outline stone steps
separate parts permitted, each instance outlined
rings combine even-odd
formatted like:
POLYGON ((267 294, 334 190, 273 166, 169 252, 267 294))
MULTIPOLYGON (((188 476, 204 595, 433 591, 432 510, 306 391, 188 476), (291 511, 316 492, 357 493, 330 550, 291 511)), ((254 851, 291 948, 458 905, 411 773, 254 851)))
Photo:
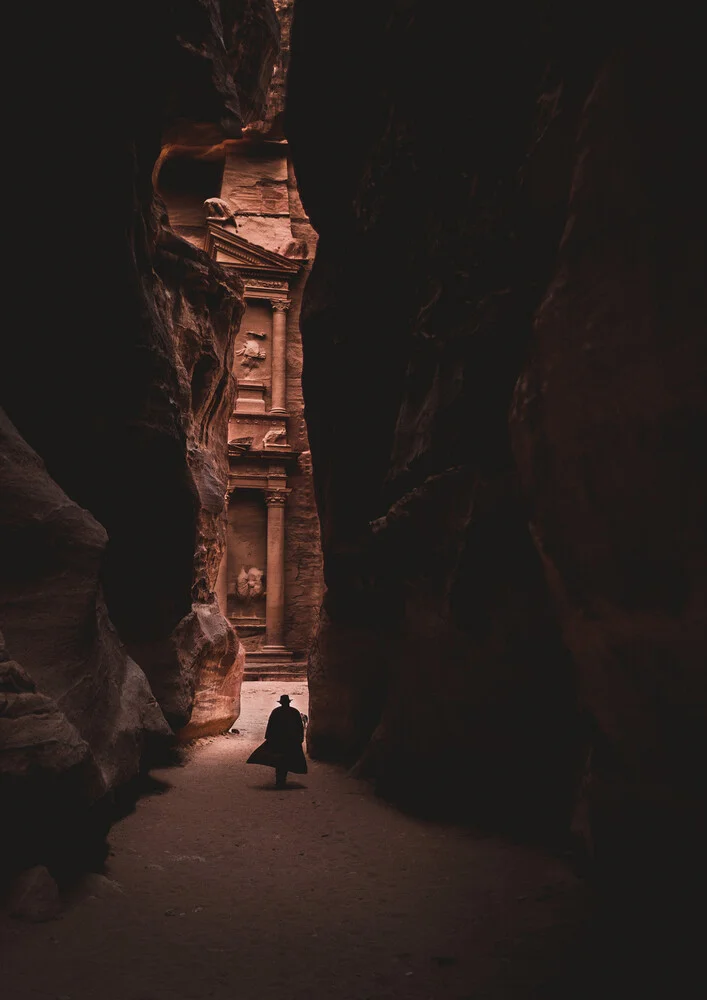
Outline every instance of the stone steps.
POLYGON ((270 663, 264 662, 255 662, 249 663, 247 658, 244 676, 244 681, 270 681, 307 682, 307 662, 274 662, 270 663))

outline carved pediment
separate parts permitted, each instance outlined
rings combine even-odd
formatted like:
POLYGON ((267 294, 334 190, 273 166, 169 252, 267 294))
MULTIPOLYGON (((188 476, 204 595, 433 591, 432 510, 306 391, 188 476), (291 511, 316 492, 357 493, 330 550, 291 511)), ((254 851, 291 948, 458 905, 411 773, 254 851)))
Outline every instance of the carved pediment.
POLYGON ((253 276, 264 275, 284 277, 297 274, 303 262, 297 262, 280 254, 265 249, 244 239, 231 230, 227 229, 210 219, 207 223, 207 232, 205 242, 205 250, 214 259, 225 257, 218 262, 224 265, 235 267, 239 272, 253 276))

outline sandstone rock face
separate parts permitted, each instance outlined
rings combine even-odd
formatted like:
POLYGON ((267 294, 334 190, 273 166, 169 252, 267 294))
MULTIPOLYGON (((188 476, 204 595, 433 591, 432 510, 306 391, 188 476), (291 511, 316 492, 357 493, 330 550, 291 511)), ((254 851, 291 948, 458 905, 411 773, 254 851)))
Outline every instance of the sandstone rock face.
MULTIPOLYGON (((35 684, 19 664, 10 659, 4 646, 4 639, 0 638, 0 681, 2 693, 0 723, 3 780, 26 777, 29 773, 45 770, 62 773, 84 765, 91 759, 90 748, 51 698, 37 693, 35 684)), ((101 784, 94 769, 93 784, 100 789, 101 784)))
POLYGON ((83 818, 104 792, 105 784, 89 746, 51 698, 38 693, 31 677, 8 655, 0 638, 0 795, 3 805, 3 822, 0 834, 0 852, 3 868, 20 869, 42 857, 60 841, 66 843, 75 833, 73 820, 78 816, 83 818), (51 846, 47 842, 47 817, 51 817, 51 846))
MULTIPOLYGON (((507 409, 529 335, 538 284, 548 275, 563 225, 562 202, 570 183, 560 159, 572 144, 571 121, 560 132, 557 177, 531 195, 522 184, 522 170, 545 125, 540 119, 565 67, 551 64, 553 40, 530 12, 521 12, 510 34, 504 27, 508 11, 479 12, 479 24, 452 28, 429 3, 396 12, 391 3, 365 9, 334 52, 323 41, 332 25, 323 4, 295 6, 287 131, 304 206, 320 235, 317 256, 303 303, 304 393, 322 535, 327 593, 311 667, 310 752, 359 764, 387 793, 415 804, 514 823, 560 824, 569 809, 578 740, 573 676, 518 493, 507 432, 507 409), (532 250, 526 247, 541 218, 543 224, 532 250), (364 79, 353 67, 367 65, 364 79)), ((573 58, 565 83, 567 115, 576 114, 587 65, 573 58)))
POLYGON ((153 27, 164 49, 162 65, 156 64, 157 71, 169 69, 170 75, 165 82, 155 81, 156 86, 164 87, 166 111, 163 138, 169 143, 197 144, 220 141, 240 136, 243 125, 259 119, 264 111, 274 67, 278 57, 280 30, 272 0, 179 0, 168 10, 155 12, 156 23, 153 27))
MULTIPOLYGON (((97 796, 134 776, 146 744, 170 731, 150 689, 181 692, 176 707, 165 694, 165 709, 174 727, 185 725, 199 691, 222 692, 208 700, 225 729, 237 712, 238 652, 229 625, 218 616, 213 592, 224 534, 226 424, 232 401, 231 375, 233 339, 242 310, 241 285, 165 227, 152 191, 152 172, 163 142, 218 142, 241 133, 243 123, 261 116, 277 47, 278 26, 271 0, 179 0, 165 12, 130 0, 115 13, 110 33, 89 46, 81 9, 47 17, 53 41, 42 70, 51 79, 52 109, 44 116, 42 148, 27 154, 27 178, 36 191, 51 189, 51 213, 37 224, 20 261, 32 260, 30 245, 42 227, 42 276, 26 266, 13 291, 24 307, 25 324, 0 349, 0 398, 14 426, 3 421, 0 618, 10 651, 37 686, 14 699, 17 725, 27 726, 27 760, 34 755, 53 776, 36 786, 16 776, 31 769, 13 752, 9 759, 13 791, 36 819, 45 794, 64 802, 54 784, 81 771, 70 826, 97 796), (58 738, 50 750, 44 738, 50 726, 58 738)), ((56 831, 49 823, 30 863, 47 858, 56 831)))
POLYGON ((179 730, 181 739, 186 740, 228 729, 240 713, 240 691, 246 654, 235 633, 215 603, 207 604, 194 604, 191 612, 183 618, 165 641, 141 652, 143 661, 150 660, 153 690, 173 728, 179 730))
MULTIPOLYGON (((144 530, 129 522, 122 526, 123 542, 116 556, 130 563, 116 568, 130 583, 114 595, 121 603, 111 608, 122 637, 146 673, 170 724, 177 731, 188 723, 196 691, 204 687, 211 690, 218 674, 222 691, 232 694, 230 709, 221 708, 217 714, 226 729, 237 715, 240 680, 236 651, 237 638, 217 609, 214 591, 225 533, 224 497, 227 480, 227 426, 235 392, 232 374, 234 337, 242 312, 241 286, 235 276, 228 276, 201 252, 167 231, 160 233, 155 252, 155 319, 163 335, 169 397, 176 405, 179 462, 175 469, 175 500, 181 490, 186 515, 180 527, 170 516, 168 498, 162 515, 156 508, 144 530), (171 544, 183 543, 181 574, 173 576, 174 556, 163 567, 158 560, 171 544), (137 561, 145 559, 146 547, 152 550, 141 586, 136 586, 131 575, 137 561), (170 597, 174 614, 166 617, 163 610, 170 597), (193 624, 202 621, 211 623, 205 632, 193 624), (154 589, 155 572, 160 576, 160 588, 154 589), (155 551, 155 540, 161 536, 160 551, 155 551), (190 605, 181 606, 185 597, 191 597, 190 605)), ((161 461, 154 469, 153 478, 164 474, 161 461)))
POLYGON ((4 414, 0 414, 0 478, 3 484, 0 511, 0 616, 11 653, 19 658, 22 667, 1 652, 0 785, 7 816, 3 834, 9 838, 9 857, 40 843, 47 832, 39 817, 53 815, 56 826, 71 825, 73 813, 86 811, 111 788, 135 775, 147 741, 167 737, 170 732, 142 671, 127 654, 106 612, 99 575, 108 536, 90 514, 71 501, 48 475, 39 457, 27 446, 4 414))
MULTIPOLYGON (((104 788, 111 786, 118 777, 135 773, 145 733, 168 733, 165 722, 141 670, 129 659, 107 614, 99 577, 108 536, 94 518, 71 501, 48 475, 39 457, 27 446, 4 414, 0 414, 2 480, 0 616, 7 645, 42 692, 36 699, 53 700, 57 717, 63 713, 88 745, 102 773, 104 788)), ((81 743, 63 727, 63 744, 68 739, 76 758, 69 766, 79 762, 81 743)))
POLYGON ((695 768, 704 734, 704 475, 696 452, 704 435, 703 242, 702 119, 697 108, 703 73, 686 25, 629 21, 624 6, 567 14, 560 5, 506 3, 443 16, 432 2, 366 4, 331 47, 334 12, 317 1, 295 4, 286 129, 304 205, 319 234, 319 248, 303 304, 304 393, 322 535, 327 593, 311 664, 310 752, 355 763, 391 795, 439 810, 460 800, 474 817, 565 828, 583 768, 597 859, 646 858, 659 842, 675 857, 704 804, 695 768))
POLYGON ((274 69, 278 63, 281 39, 280 10, 283 0, 222 0, 220 5, 224 22, 224 37, 229 59, 229 66, 240 98, 241 120, 244 125, 259 121, 269 104, 272 91, 274 69))
POLYGON ((565 228, 554 273, 537 312, 530 356, 517 385, 511 422, 516 458, 530 512, 530 524, 580 681, 583 702, 595 722, 587 790, 595 850, 608 862, 641 876, 656 857, 668 853, 677 833, 682 844, 667 866, 676 884, 688 878, 682 866, 702 850, 704 815, 702 761, 706 757, 707 569, 707 477, 702 454, 707 437, 705 253, 704 137, 697 74, 684 41, 666 56, 658 34, 637 39, 630 52, 608 59, 597 74, 582 113, 565 228))
POLYGON ((274 5, 280 29, 280 44, 262 117, 257 120, 250 121, 244 132, 248 135, 272 139, 284 138, 284 120, 287 72, 289 67, 290 37, 294 4, 294 0, 274 0, 274 5))

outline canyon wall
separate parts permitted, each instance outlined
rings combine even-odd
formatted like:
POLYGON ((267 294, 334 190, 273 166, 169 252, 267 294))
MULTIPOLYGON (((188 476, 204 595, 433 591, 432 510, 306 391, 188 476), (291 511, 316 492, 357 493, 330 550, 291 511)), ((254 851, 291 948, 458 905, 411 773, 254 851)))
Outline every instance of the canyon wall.
POLYGON ((700 453, 705 431, 704 171, 703 63, 694 50, 694 27, 646 13, 633 19, 627 6, 510 2, 443 12, 432 2, 362 4, 342 35, 326 2, 295 4, 286 128, 303 203, 320 238, 303 305, 304 395, 321 527, 327 592, 310 665, 310 754, 340 760, 373 777, 382 792, 415 808, 561 837, 570 825, 602 868, 635 887, 648 863, 682 886, 702 835, 704 798, 697 768, 705 733, 705 478, 700 453))
POLYGON ((516 387, 509 424, 533 541, 540 555, 593 731, 585 778, 588 814, 596 856, 614 876, 638 885, 650 870, 652 896, 697 884, 705 831, 703 759, 707 756, 707 473, 702 455, 707 438, 706 243, 704 116, 700 108, 705 68, 693 56, 688 24, 678 31, 640 31, 624 49, 611 51, 594 76, 578 125, 566 219, 551 278, 538 304, 529 351, 516 387))
POLYGON ((23 266, 12 291, 22 308, 22 328, 3 340, 0 356, 3 407, 0 521, 0 626, 4 634, 0 743, 1 790, 15 820, 4 828, 3 862, 15 866, 55 855, 58 828, 75 829, 80 815, 102 809, 108 793, 135 775, 149 745, 177 730, 188 736, 225 727, 237 716, 243 655, 234 632, 217 610, 214 588, 224 536, 227 419, 232 407, 232 342, 243 309, 242 286, 201 252, 171 233, 153 196, 152 173, 163 141, 214 142, 240 135, 244 125, 262 115, 280 35, 270 0, 181 0, 164 12, 130 1, 111 17, 111 30, 89 44, 90 20, 82 7, 47 14, 52 50, 37 64, 38 86, 53 92, 38 131, 35 115, 21 164, 38 200, 47 192, 49 210, 21 228, 17 257, 23 266))

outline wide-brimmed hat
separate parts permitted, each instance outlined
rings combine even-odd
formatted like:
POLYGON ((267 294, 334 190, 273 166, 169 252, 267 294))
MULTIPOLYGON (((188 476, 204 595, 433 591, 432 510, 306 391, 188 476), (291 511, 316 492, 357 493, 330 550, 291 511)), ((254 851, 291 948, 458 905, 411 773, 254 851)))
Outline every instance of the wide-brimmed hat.
POLYGON ((292 701, 291 700, 289 696, 285 694, 284 694, 279 697, 279 702, 284 704, 288 704, 292 701))

